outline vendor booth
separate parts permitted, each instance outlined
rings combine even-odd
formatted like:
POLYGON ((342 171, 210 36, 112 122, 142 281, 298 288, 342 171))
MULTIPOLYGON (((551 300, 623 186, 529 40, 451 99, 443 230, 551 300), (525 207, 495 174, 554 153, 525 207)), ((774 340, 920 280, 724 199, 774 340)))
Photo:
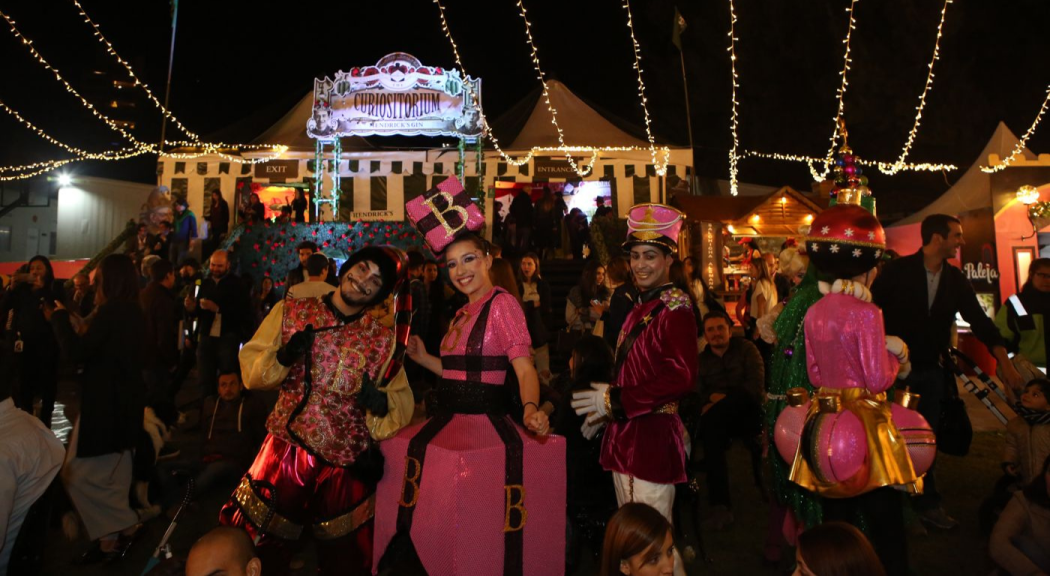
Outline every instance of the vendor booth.
POLYGON ((786 186, 764 196, 700 196, 676 195, 670 203, 686 214, 688 234, 683 237, 689 252, 700 265, 706 284, 728 302, 736 299, 742 289, 742 278, 748 274, 748 265, 754 252, 779 254, 784 243, 804 235, 815 217, 827 206, 828 198, 813 198, 786 186))

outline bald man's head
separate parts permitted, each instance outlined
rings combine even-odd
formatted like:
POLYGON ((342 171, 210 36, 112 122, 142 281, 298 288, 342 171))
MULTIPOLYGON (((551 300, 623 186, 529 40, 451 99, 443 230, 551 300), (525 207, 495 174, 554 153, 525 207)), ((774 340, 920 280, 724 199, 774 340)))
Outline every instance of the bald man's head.
POLYGON ((247 532, 239 528, 221 526, 212 530, 199 539, 191 548, 186 565, 186 576, 261 576, 261 563, 256 554, 253 543, 247 532))

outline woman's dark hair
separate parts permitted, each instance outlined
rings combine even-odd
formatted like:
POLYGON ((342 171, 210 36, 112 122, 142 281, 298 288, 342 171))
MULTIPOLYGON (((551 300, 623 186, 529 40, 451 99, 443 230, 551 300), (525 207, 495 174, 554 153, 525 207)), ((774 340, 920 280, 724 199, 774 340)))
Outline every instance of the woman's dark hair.
POLYGON ((99 291, 106 303, 117 302, 137 302, 139 290, 138 274, 135 265, 128 256, 120 254, 111 254, 103 259, 98 269, 101 279, 99 291))
POLYGON ((669 280, 675 287, 684 292, 689 296, 691 301, 693 297, 689 284, 689 279, 686 274, 684 264, 678 260, 672 262, 669 273, 669 280))
POLYGON ((1022 294, 1035 289, 1033 283, 1033 278, 1038 271, 1045 268, 1050 268, 1050 258, 1040 258, 1033 260, 1029 266, 1027 279, 1021 289, 1022 294))
POLYGON ((26 266, 26 271, 30 270, 32 263, 40 261, 44 266, 46 271, 42 282, 43 290, 50 293, 54 288, 55 279, 53 266, 48 258, 41 255, 37 255, 30 259, 26 266))
POLYGON ((630 267, 627 260, 622 256, 617 254, 611 256, 606 267, 606 274, 608 279, 615 283, 620 284, 625 283, 630 281, 630 267))
POLYGON ((468 232, 457 237, 446 247, 445 252, 446 252, 454 245, 465 242, 469 242, 471 244, 485 255, 489 255, 491 251, 491 245, 487 240, 472 232, 468 232))
POLYGON ((798 547, 801 558, 812 573, 821 576, 885 576, 886 573, 872 546, 861 532, 853 526, 842 522, 828 522, 809 529, 801 534, 798 539, 798 547))
POLYGON ((612 351, 603 338, 589 334, 581 337, 574 346, 572 352, 573 364, 572 377, 574 390, 589 389, 592 382, 610 382, 613 375, 614 360, 612 351))
POLYGON ((216 188, 216 189, 211 190, 210 195, 211 193, 212 197, 213 203, 216 202, 215 195, 218 195, 218 201, 222 201, 224 199, 223 196, 221 189, 216 188))
POLYGON ((584 306, 588 306, 591 301, 595 299, 603 300, 608 297, 608 288, 603 284, 599 285, 597 281, 597 276, 599 268, 605 268, 598 259, 590 259, 585 266, 578 285, 580 292, 581 301, 584 306))
POLYGON ((1026 389, 1030 386, 1037 386, 1040 390, 1043 395, 1048 399, 1050 399, 1050 379, 1044 378, 1037 378, 1028 382, 1023 388, 1026 389))
POLYGON ((1025 497, 1030 503, 1038 505, 1046 509, 1050 509, 1050 492, 1048 492, 1047 481, 1046 477, 1050 470, 1050 455, 1044 462, 1041 469, 1041 473, 1027 486, 1023 490, 1025 497))
POLYGON ((631 502, 624 505, 614 514, 607 526, 605 534, 600 572, 601 576, 621 576, 620 563, 655 546, 661 547, 671 527, 667 519, 651 506, 635 502, 631 502))
MULTIPOLYGON (((535 282, 541 279, 540 266, 540 257, 534 252, 527 252, 520 260, 530 259, 535 263, 536 270, 533 274, 531 281, 535 282)), ((519 283, 524 283, 526 280, 520 266, 520 261, 516 273, 516 277, 519 283)))

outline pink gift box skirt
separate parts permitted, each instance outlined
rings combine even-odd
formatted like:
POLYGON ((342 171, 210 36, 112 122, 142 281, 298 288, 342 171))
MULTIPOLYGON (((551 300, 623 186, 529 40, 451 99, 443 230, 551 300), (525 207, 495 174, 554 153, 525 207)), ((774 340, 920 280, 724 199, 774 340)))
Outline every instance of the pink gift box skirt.
MULTIPOLYGON (((506 523, 505 446, 486 415, 455 415, 428 445, 410 535, 422 563, 431 576, 457 575, 498 576, 503 575, 504 528, 506 523)), ((539 440, 519 426, 514 426, 523 441, 524 506, 528 515, 523 530, 524 575, 557 576, 564 574, 566 503, 565 440, 557 435, 539 440)), ((375 575, 379 561, 395 533, 403 487, 408 443, 422 427, 422 423, 405 429, 396 437, 381 443, 385 461, 384 475, 377 489, 374 545, 375 575)))

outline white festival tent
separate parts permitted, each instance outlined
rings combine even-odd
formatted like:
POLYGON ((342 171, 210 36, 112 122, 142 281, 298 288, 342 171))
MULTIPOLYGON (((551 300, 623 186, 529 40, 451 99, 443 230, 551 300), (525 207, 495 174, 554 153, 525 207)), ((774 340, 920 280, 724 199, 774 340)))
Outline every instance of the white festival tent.
MULTIPOLYGON (((494 199, 491 190, 497 181, 524 182, 608 181, 614 206, 622 216, 635 203, 666 199, 666 191, 692 172, 692 155, 689 147, 670 147, 666 155, 657 141, 657 163, 668 163, 667 175, 658 177, 647 140, 633 136, 571 92, 563 83, 551 79, 548 88, 567 146, 599 148, 591 172, 582 178, 569 170, 564 153, 551 149, 559 146, 551 115, 538 90, 511 110, 528 114, 524 124, 497 120, 493 131, 508 155, 519 160, 538 147, 529 161, 520 167, 505 161, 492 147, 484 147, 482 172, 487 221, 492 221, 494 199), (628 150, 605 150, 601 148, 635 148, 628 150)), ((338 215, 333 218, 330 204, 321 207, 321 220, 370 220, 403 221, 405 203, 453 174, 460 155, 456 147, 401 149, 384 147, 383 136, 365 138, 355 136, 343 139, 338 169, 341 179, 338 215)), ((214 154, 182 159, 162 156, 158 168, 158 182, 172 190, 173 196, 185 196, 199 218, 205 214, 204 198, 212 189, 220 189, 232 206, 238 184, 279 185, 283 183, 314 183, 315 141, 306 134, 307 122, 313 112, 314 94, 310 92, 279 120, 253 140, 252 144, 284 144, 290 149, 269 163, 256 165, 233 162, 214 154), (265 165, 286 164, 284 179, 267 178, 265 165)), ((467 145, 465 156, 465 178, 477 187, 478 167, 476 147, 467 145)), ((322 197, 330 197, 332 187, 331 168, 323 170, 322 197)), ((590 163, 591 151, 575 151, 571 153, 582 166, 590 163)), ((240 153, 244 159, 268 157, 266 150, 240 153)), ((325 155, 326 167, 334 160, 330 149, 325 155)))

